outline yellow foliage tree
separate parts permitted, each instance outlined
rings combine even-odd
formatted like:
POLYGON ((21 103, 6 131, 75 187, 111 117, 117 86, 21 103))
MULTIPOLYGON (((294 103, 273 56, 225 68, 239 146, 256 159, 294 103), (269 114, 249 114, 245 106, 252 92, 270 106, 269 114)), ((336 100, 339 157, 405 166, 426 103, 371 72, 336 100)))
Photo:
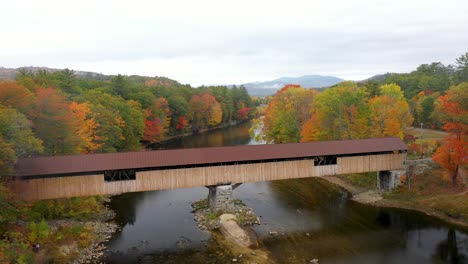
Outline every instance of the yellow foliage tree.
POLYGON ((98 142, 100 138, 97 133, 98 124, 93 117, 88 103, 83 103, 79 104, 73 101, 70 105, 70 109, 77 123, 75 132, 79 136, 80 140, 76 148, 78 152, 83 154, 88 153, 93 153, 100 148, 103 144, 98 142))

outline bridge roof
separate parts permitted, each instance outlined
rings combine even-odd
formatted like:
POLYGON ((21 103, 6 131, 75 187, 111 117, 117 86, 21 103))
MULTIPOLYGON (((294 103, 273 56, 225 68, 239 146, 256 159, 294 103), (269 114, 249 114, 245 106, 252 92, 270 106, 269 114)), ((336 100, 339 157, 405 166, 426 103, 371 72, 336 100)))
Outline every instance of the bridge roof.
POLYGON ((108 170, 153 168, 173 166, 195 165, 219 163, 253 161, 269 160, 334 155, 354 155, 392 151, 407 150, 406 145, 398 138, 375 138, 369 139, 298 143, 278 144, 252 145, 184 149, 165 150, 96 154, 43 157, 21 158, 16 162, 16 173, 17 177, 99 172, 108 170))

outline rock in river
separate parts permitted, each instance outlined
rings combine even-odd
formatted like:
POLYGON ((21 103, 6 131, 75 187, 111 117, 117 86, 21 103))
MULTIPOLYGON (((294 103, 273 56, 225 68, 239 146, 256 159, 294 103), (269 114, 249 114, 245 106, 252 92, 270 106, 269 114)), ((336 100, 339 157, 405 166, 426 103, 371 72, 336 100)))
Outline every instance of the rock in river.
POLYGON ((225 238, 243 247, 247 247, 254 246, 258 245, 257 239, 249 232, 243 229, 236 221, 236 216, 232 214, 224 214, 220 216, 220 229, 221 233, 225 236, 225 238))

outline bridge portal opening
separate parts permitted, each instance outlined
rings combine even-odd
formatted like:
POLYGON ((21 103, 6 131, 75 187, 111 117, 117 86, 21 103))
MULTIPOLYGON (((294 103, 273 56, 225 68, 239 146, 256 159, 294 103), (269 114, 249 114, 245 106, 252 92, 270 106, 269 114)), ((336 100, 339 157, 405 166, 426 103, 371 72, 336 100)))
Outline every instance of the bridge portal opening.
POLYGON ((320 166, 333 165, 337 165, 337 156, 320 156, 318 157, 314 157, 314 166, 320 166))
POLYGON ((136 174, 134 169, 126 169, 122 170, 117 170, 105 171, 104 174, 104 181, 109 182, 117 181, 136 180, 136 174))

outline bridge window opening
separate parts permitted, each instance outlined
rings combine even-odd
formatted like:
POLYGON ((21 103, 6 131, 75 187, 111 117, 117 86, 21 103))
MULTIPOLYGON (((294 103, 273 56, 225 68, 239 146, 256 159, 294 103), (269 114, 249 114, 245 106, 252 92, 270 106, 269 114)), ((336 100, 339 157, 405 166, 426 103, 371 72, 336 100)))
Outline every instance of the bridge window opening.
POLYGON ((336 165, 337 163, 337 156, 321 156, 317 157, 314 157, 314 166, 321 166, 332 165, 336 165))
POLYGON ((136 175, 135 170, 131 169, 127 170, 119 170, 105 171, 104 176, 104 180, 107 182, 119 181, 132 180, 136 180, 136 175))

